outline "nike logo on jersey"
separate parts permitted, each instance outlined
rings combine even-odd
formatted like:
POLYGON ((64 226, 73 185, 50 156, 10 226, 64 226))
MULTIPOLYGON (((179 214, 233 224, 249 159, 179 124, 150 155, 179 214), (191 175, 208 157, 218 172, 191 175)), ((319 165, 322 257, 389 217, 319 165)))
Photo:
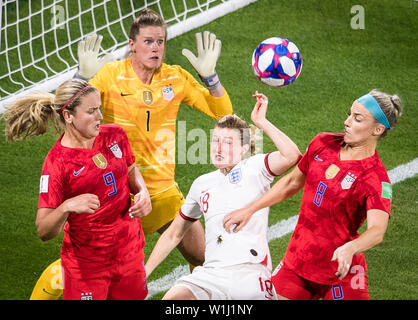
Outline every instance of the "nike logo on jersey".
POLYGON ((120 95, 123 96, 129 96, 134 94, 128 93, 122 93, 122 91, 120 95))
POLYGON ((54 296, 56 297, 61 295, 62 294, 62 290, 61 290, 56 294, 51 293, 49 292, 44 288, 41 290, 49 295, 54 296))
POLYGON ((318 155, 315 155, 314 160, 319 161, 323 161, 323 159, 319 158, 318 155))
POLYGON ((73 174, 74 176, 78 176, 84 169, 86 167, 83 166, 82 168, 77 171, 73 170, 73 174))

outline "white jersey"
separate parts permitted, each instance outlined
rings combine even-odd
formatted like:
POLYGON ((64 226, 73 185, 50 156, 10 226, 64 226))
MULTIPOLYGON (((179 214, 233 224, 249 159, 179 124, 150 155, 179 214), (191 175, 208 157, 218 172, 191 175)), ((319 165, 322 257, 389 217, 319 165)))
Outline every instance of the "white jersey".
POLYGON ((226 175, 219 170, 200 176, 193 182, 185 201, 180 210, 180 215, 187 220, 197 220, 204 214, 206 243, 204 267, 223 267, 246 263, 264 263, 271 272, 271 261, 267 238, 269 208, 265 208, 256 212, 245 227, 237 233, 227 233, 223 226, 223 220, 226 214, 246 206, 260 197, 269 190, 274 177, 268 166, 268 154, 259 154, 241 161, 226 175))

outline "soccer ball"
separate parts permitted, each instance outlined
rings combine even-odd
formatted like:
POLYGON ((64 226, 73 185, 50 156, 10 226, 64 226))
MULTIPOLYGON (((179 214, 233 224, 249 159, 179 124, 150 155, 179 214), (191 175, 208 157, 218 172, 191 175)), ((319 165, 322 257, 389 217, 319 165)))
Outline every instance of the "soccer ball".
POLYGON ((302 66, 302 60, 300 52, 296 45, 292 42, 290 40, 278 37, 273 37, 267 39, 260 43, 254 51, 252 57, 252 64, 254 73, 260 81, 270 86, 276 87, 280 87, 288 85, 294 82, 301 72, 302 66))

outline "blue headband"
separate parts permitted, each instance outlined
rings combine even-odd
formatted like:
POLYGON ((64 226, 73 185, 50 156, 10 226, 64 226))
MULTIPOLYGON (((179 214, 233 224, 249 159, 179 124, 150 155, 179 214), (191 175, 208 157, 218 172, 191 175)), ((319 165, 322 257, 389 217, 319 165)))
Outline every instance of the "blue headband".
POLYGON ((367 94, 357 99, 360 103, 368 109, 371 114, 375 117, 377 121, 384 125, 388 130, 392 129, 387 118, 376 100, 372 95, 368 94, 367 94))

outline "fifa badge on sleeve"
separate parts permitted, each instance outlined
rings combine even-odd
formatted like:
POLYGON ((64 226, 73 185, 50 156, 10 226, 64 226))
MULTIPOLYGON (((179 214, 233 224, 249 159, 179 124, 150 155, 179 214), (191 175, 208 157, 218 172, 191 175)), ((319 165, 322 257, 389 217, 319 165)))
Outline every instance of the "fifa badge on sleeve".
POLYGON ((40 193, 48 193, 49 176, 50 175, 42 175, 40 179, 40 189, 39 187, 40 193))
POLYGON ((386 198, 387 199, 392 200, 392 188, 391 184, 386 182, 382 182, 382 198, 386 198))

